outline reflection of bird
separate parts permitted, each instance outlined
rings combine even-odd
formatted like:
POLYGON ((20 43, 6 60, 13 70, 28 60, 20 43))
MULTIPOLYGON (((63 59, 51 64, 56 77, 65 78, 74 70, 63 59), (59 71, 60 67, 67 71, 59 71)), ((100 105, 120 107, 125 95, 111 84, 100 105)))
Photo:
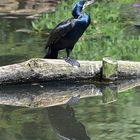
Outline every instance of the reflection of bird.
POLYGON ((85 7, 95 1, 91 0, 86 2, 85 0, 80 0, 80 1, 76 3, 72 11, 73 18, 71 18, 67 20, 63 21, 54 28, 51 32, 47 43, 46 48, 48 48, 47 52, 44 58, 56 59, 58 56, 58 51, 64 49, 66 49, 67 56, 64 60, 72 65, 75 65, 80 66, 80 65, 77 61, 70 58, 69 57, 70 53, 72 50, 75 44, 82 35, 89 25, 90 23, 90 16, 85 13, 82 13, 82 11, 85 7))
POLYGON ((58 136, 63 140, 90 140, 90 138, 87 134, 85 127, 82 123, 78 121, 75 115, 75 113, 73 109, 73 108, 68 105, 66 107, 58 106, 47 108, 48 112, 48 114, 49 120, 52 126, 52 127, 55 131, 58 136))

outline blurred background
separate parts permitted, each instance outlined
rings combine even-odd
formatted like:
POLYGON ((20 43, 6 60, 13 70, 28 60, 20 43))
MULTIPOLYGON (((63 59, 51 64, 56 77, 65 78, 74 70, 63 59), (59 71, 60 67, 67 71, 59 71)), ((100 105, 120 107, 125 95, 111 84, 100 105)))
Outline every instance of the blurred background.
MULTIPOLYGON (((4 65, 23 61, 33 57, 43 57, 45 53, 44 50, 50 30, 54 28, 59 22, 63 20, 71 17, 71 10, 74 4, 77 0, 18 0, 1 0, 0 3, 0 65, 4 65)), ((140 4, 139 0, 97 0, 94 4, 90 5, 85 11, 91 15, 92 22, 84 34, 74 48, 72 55, 74 58, 82 60, 101 60, 105 56, 110 56, 117 59, 125 60, 129 60, 140 61, 140 46, 139 48, 140 40, 140 4)), ((59 52, 60 57, 64 57, 64 51, 59 52)))

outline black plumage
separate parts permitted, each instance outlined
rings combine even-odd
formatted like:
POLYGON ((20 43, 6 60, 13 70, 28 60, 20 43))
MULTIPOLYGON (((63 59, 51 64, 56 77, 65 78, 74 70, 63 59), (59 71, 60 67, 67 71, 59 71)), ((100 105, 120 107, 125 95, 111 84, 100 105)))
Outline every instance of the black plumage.
POLYGON ((84 13, 82 13, 82 10, 86 1, 82 0, 80 0, 80 1, 76 3, 72 11, 73 18, 68 19, 64 21, 63 21, 56 26, 51 32, 49 36, 48 41, 46 46, 47 52, 44 58, 55 59, 57 59, 59 50, 66 49, 67 56, 65 60, 72 65, 75 65, 80 66, 80 64, 76 61, 70 58, 69 57, 70 53, 72 50, 74 46, 78 40, 82 35, 89 25, 90 23, 90 17, 88 14, 84 13))

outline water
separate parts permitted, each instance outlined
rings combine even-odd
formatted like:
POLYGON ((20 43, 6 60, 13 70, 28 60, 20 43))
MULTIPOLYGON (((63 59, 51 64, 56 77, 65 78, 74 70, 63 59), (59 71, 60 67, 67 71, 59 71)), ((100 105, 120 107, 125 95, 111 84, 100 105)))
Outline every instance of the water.
POLYGON ((5 65, 20 62, 22 62, 29 59, 29 58, 38 57, 42 57, 44 54, 44 48, 46 41, 44 37, 44 39, 39 35, 30 34, 26 32, 15 32, 18 31, 20 29, 28 29, 28 31, 31 27, 31 23, 30 20, 27 20, 23 18, 19 19, 3 19, 3 17, 0 21, 0 37, 1 35, 0 42, 0 50, 1 48, 0 55, 0 65, 5 65))
MULTIPOLYGON (((44 50, 47 40, 48 35, 41 35, 32 31, 31 19, 29 19, 30 14, 33 13, 35 14, 39 12, 43 9, 46 11, 54 11, 54 10, 59 2, 59 0, 55 1, 46 0, 44 1, 38 1, 36 4, 34 1, 22 0, 15 1, 15 0, 8 0, 4 1, 1 1, 0 4, 0 55, 0 66, 10 64, 21 62, 22 62, 31 58, 36 57, 41 57, 41 58, 45 55, 45 51, 44 50), (12 10, 11 8, 12 3, 18 6, 13 8, 12 10)), ((45 32, 48 33, 48 31, 45 32)))
MULTIPOLYGON (((140 140, 140 101, 139 103, 140 95, 140 86, 125 91, 121 90, 118 94, 118 88, 114 87, 114 85, 110 87, 106 86, 101 90, 102 85, 94 86, 96 85, 82 83, 82 85, 77 83, 71 84, 62 84, 62 85, 51 83, 46 84, 40 83, 42 84, 7 86, 0 86, 0 100, 3 105, 0 105, 0 140, 70 140, 127 140, 140 140), (64 103, 70 96, 79 95, 82 97, 89 96, 91 97, 81 99, 77 104, 71 105, 59 105, 64 103), (12 105, 17 104, 23 106, 19 107, 4 105, 10 99, 14 99, 9 103, 12 105), (32 108, 23 107, 25 105, 25 101, 27 101, 26 107, 27 106, 32 108), (40 97, 44 99, 43 101, 39 101, 40 97), (50 107, 52 104, 57 106, 50 107), (44 107, 42 108, 34 108, 35 107, 44 107), (32 101, 38 101, 36 103, 32 101)), ((140 32, 139 27, 136 27, 123 21, 120 22, 125 25, 125 28, 120 28, 119 20, 116 15, 116 11, 110 10, 110 9, 114 4, 113 2, 109 3, 102 3, 95 5, 95 9, 89 8, 86 12, 90 12, 94 19, 97 23, 91 25, 76 46, 73 52, 73 56, 78 59, 99 60, 104 56, 110 55, 120 59, 140 60, 139 34, 140 32), (107 21, 104 20, 103 13, 106 13, 105 18, 107 21), (109 8, 111 14, 107 13, 109 8)), ((44 34, 29 33, 31 28, 31 20, 28 20, 21 16, 17 18, 6 17, 2 16, 0 19, 0 66, 4 65, 21 62, 34 57, 44 57, 44 49, 48 35, 44 34), (19 29, 28 29, 28 32, 17 32, 19 29)), ((52 18, 53 23, 48 22, 54 26, 69 13, 62 11, 70 11, 72 1, 67 1, 69 2, 59 7, 57 12, 50 15, 52 18)), ((136 12, 128 8, 127 10, 119 12, 128 23, 130 24, 136 12)), ((122 5, 122 7, 128 7, 126 5, 122 5)), ((119 4, 114 5, 118 8, 119 4)))
POLYGON ((30 108, 18 107, 6 106, 0 105, 0 140, 58 140, 62 140, 66 139, 77 140, 103 140, 101 139, 110 140, 139 140, 140 136, 140 118, 139 120, 140 112, 140 101, 139 103, 140 95, 140 87, 137 87, 118 94, 117 97, 117 101, 107 104, 103 103, 101 96, 92 97, 88 98, 81 99, 77 104, 68 106, 70 105, 57 106, 46 108, 38 108, 34 109, 30 108))

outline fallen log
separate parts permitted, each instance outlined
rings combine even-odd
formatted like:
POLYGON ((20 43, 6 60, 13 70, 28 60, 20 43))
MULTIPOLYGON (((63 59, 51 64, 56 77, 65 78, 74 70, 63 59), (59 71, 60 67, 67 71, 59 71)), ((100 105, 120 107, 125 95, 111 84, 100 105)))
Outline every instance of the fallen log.
MULTIPOLYGON (((80 65, 80 67, 74 67, 67 63, 63 60, 58 60, 44 59, 34 58, 36 59, 31 59, 27 61, 22 63, 5 66, 0 67, 0 84, 10 84, 27 83, 42 82, 51 81, 70 80, 80 81, 81 80, 97 80, 101 81, 102 79, 102 74, 103 74, 102 70, 104 66, 102 64, 104 63, 101 61, 79 61, 80 65)), ((117 76, 115 71, 115 77, 118 78, 114 80, 123 79, 137 78, 140 77, 140 62, 124 61, 117 61, 118 66, 117 67, 117 76)), ((111 73, 111 79, 113 79, 112 77, 113 73, 111 73)), ((111 63, 111 61, 108 62, 111 63)))
POLYGON ((96 75, 100 73, 101 65, 102 62, 94 61, 82 61, 80 62, 81 66, 80 68, 78 67, 73 67, 69 64, 64 61, 64 60, 39 59, 35 58, 37 59, 32 59, 22 63, 12 65, 4 66, 0 67, 0 84, 6 84, 10 83, 14 84, 19 83, 40 82, 47 81, 66 80, 70 80, 71 79, 75 80, 86 79, 90 79, 94 77, 96 77, 96 75))

